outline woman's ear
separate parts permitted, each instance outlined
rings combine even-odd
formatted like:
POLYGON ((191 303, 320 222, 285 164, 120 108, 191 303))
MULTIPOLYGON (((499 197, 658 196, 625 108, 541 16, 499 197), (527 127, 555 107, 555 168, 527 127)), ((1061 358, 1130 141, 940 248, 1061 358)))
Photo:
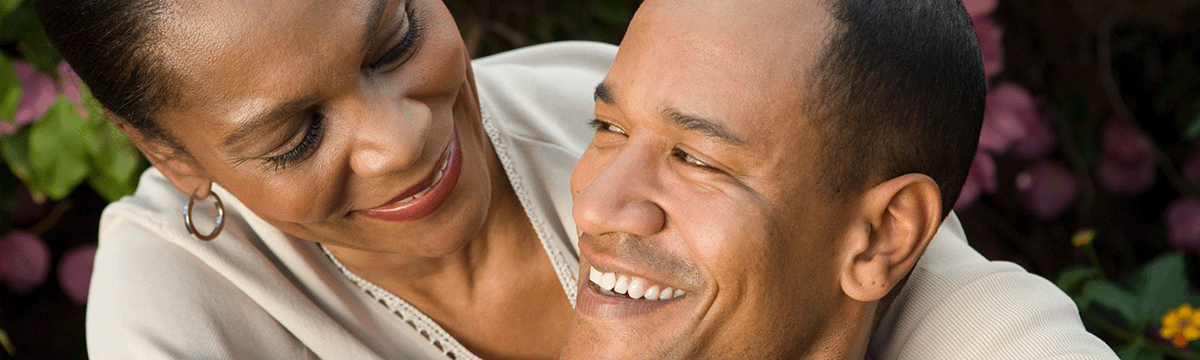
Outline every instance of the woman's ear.
POLYGON ((180 192, 186 195, 193 195, 201 199, 206 198, 211 190, 212 181, 205 171, 188 155, 165 141, 146 134, 135 128, 121 117, 105 109, 105 115, 146 157, 180 192))
POLYGON ((907 275, 917 262, 942 222, 940 190, 935 181, 924 174, 907 174, 886 181, 867 190, 862 198, 858 216, 845 245, 846 250, 839 282, 843 290, 848 296, 859 301, 868 302, 882 298, 907 275))

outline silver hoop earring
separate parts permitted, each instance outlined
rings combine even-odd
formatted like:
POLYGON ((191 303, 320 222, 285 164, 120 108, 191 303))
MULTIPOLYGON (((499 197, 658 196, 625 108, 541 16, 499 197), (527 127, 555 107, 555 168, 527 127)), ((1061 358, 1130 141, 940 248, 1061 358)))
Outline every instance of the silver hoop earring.
POLYGON ((199 239, 204 241, 208 241, 217 237, 223 229, 224 217, 224 211, 223 204, 215 192, 210 192, 210 196, 215 200, 215 204, 217 211, 217 216, 215 222, 215 226, 211 233, 205 235, 200 233, 196 228, 191 215, 194 203, 197 199, 193 193, 188 202, 184 207, 184 218, 186 226, 190 234, 199 239))

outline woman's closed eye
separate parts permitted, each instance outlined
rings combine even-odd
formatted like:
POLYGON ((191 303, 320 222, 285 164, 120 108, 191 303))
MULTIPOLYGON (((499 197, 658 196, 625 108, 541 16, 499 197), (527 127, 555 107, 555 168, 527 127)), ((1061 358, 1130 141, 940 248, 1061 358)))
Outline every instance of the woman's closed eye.
POLYGON ((323 115, 318 112, 313 112, 309 121, 309 125, 299 143, 290 150, 282 154, 268 157, 262 160, 264 164, 272 167, 278 171, 306 158, 314 152, 322 140, 325 127, 324 123, 325 119, 323 115))
POLYGON ((405 34, 397 44, 387 51, 377 59, 368 65, 368 69, 374 71, 387 70, 400 63, 413 53, 413 49, 415 48, 423 33, 422 23, 416 15, 411 10, 406 13, 408 25, 405 34))

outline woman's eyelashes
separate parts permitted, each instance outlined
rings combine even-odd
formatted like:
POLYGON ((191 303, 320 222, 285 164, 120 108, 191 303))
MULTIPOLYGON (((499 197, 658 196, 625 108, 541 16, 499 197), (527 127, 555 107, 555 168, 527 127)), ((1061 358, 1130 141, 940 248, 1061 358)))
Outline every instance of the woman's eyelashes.
POLYGON ((407 30, 399 43, 390 49, 377 59, 371 63, 368 67, 371 71, 385 70, 398 63, 412 53, 413 49, 423 33, 422 22, 416 17, 412 11, 407 12, 408 24, 407 30))
POLYGON ((314 152, 319 144, 323 136, 325 117, 319 113, 314 112, 311 116, 310 123, 303 137, 297 145, 290 150, 282 154, 269 157, 264 159, 264 164, 271 166, 277 171, 306 158, 314 152))

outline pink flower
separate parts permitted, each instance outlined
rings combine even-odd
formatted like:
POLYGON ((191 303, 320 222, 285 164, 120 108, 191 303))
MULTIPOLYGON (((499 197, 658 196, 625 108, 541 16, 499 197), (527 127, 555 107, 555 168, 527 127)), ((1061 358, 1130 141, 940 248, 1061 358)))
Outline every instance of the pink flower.
POLYGON ((1108 121, 1104 126, 1101 138, 1102 144, 1102 152, 1098 171, 1100 183, 1114 193, 1126 195, 1138 195, 1152 187, 1156 180, 1156 169, 1157 155, 1151 141, 1132 123, 1114 118, 1108 121))
POLYGON ((1057 163, 1044 161, 1034 165, 1016 176, 1016 186, 1022 202, 1033 214, 1044 220, 1051 220, 1057 218, 1074 203, 1078 196, 1077 184, 1071 170, 1057 163))
POLYGON ((68 64, 64 61, 59 64, 57 68, 57 72, 60 78, 59 81, 62 88, 62 92, 75 106, 77 111, 82 118, 87 118, 89 114, 87 109, 82 102, 82 94, 81 87, 83 82, 68 64))
POLYGON ((1014 153, 1023 158, 1028 159, 1035 159, 1044 157, 1052 152, 1057 144, 1057 140, 1051 127, 1050 115, 1040 112, 1037 116, 1025 117, 1026 123, 1025 122, 1027 135, 1023 138, 1016 140, 1013 149, 1014 153))
POLYGON ((1014 144, 1029 137, 1032 124, 1038 122, 1035 103, 1031 95, 1023 87, 1010 83, 1000 83, 987 92, 985 110, 981 131, 979 147, 996 154, 1005 153, 1014 144))
POLYGON ((984 16, 972 17, 974 28, 980 43, 985 73, 986 77, 989 78, 999 73, 1004 67, 1004 50, 1002 42, 1004 31, 990 17, 984 16))
POLYGON ((1187 184, 1194 186, 1200 183, 1200 146, 1199 144, 1189 157, 1184 163, 1180 171, 1183 178, 1187 184))
POLYGON ((982 193, 994 193, 997 187, 996 170, 995 163, 990 155, 982 151, 978 151, 971 166, 966 180, 962 188, 954 206, 955 209, 963 209, 973 204, 982 193))
POLYGON ((97 245, 82 245, 67 251, 60 260, 58 270, 58 276, 60 284, 64 292, 74 301, 79 304, 86 303, 97 245))
POLYGON ((963 0, 962 2, 966 10, 971 17, 980 17, 989 15, 993 12, 997 5, 998 0, 963 0))
POLYGON ((10 290, 18 294, 28 294, 45 282, 49 270, 50 260, 49 248, 33 234, 17 231, 10 234, 7 238, 0 240, 0 270, 10 290))
POLYGON ((50 76, 39 71, 26 61, 18 59, 12 59, 12 65, 22 88, 22 94, 14 117, 12 122, 0 121, 0 135, 12 134, 23 126, 34 122, 42 117, 57 98, 56 84, 50 76))
POLYGON ((1165 215, 1168 238, 1173 245, 1181 249, 1192 251, 1200 251, 1200 201, 1188 198, 1181 198, 1168 205, 1165 215))

